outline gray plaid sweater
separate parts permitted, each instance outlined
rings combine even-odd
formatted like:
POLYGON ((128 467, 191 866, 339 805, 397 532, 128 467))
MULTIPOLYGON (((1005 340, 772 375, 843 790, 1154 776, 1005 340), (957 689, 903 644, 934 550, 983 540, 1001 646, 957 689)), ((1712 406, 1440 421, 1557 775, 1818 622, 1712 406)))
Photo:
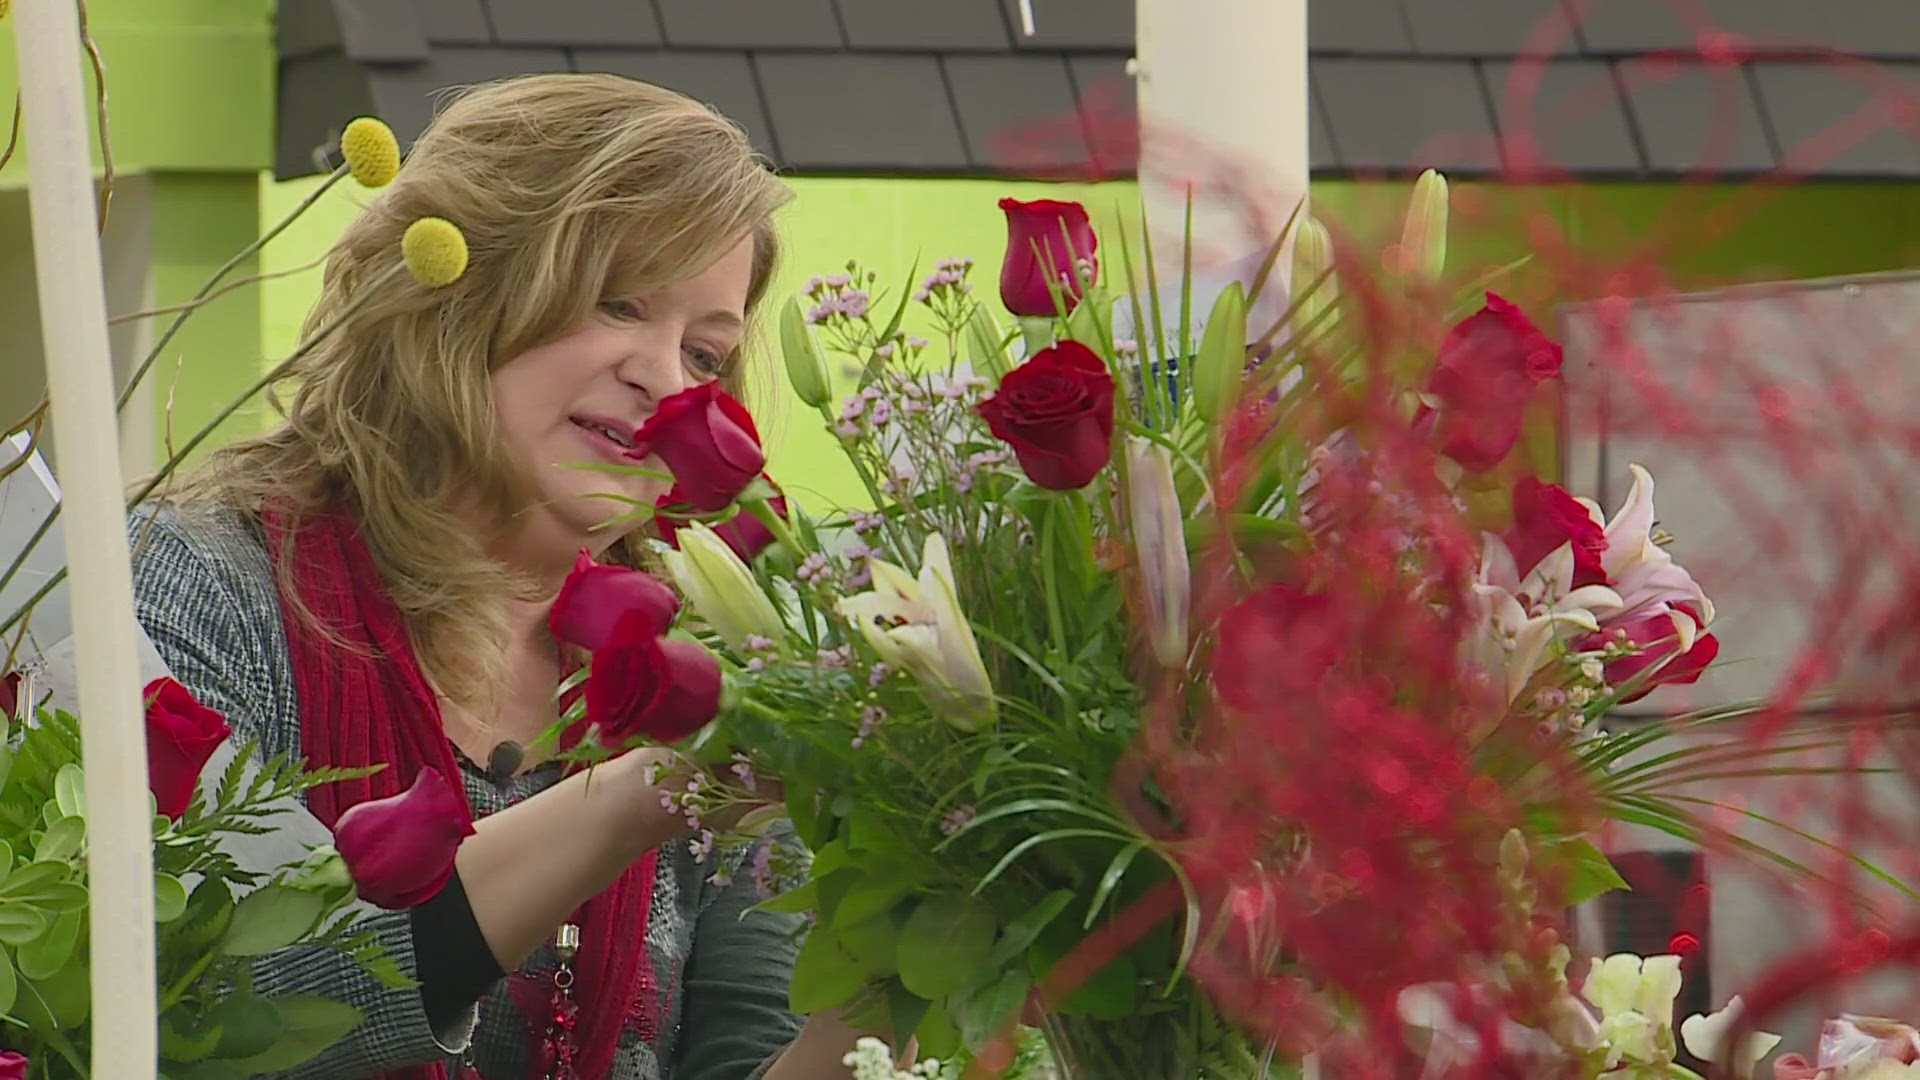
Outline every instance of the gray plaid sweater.
MULTIPOLYGON (((750 874, 733 874, 730 885, 713 884, 716 862, 696 863, 686 843, 662 852, 646 934, 655 991, 630 1018, 608 1080, 748 1080, 759 1076, 800 1025, 787 1009, 787 989, 800 927, 795 917, 748 911, 759 899, 750 874)), ((210 706, 224 713, 240 738, 259 738, 264 754, 299 753, 301 719, 269 555, 255 525, 238 514, 198 510, 136 519, 134 581, 138 617, 174 676, 210 706)), ((340 1043, 287 1076, 292 1080, 353 1080, 408 1065, 436 1061, 471 1064, 487 1080, 523 1080, 533 1037, 510 993, 513 979, 534 979, 545 988, 554 961, 545 948, 493 990, 455 1030, 432 1031, 417 989, 390 991, 330 950, 294 949, 264 959, 255 986, 263 993, 313 993, 352 1003, 367 1021, 340 1043)), ((555 783, 556 769, 535 770, 500 786, 468 762, 462 778, 476 817, 494 813, 555 783)), ((411 977, 415 967, 409 915, 397 912, 373 915, 370 926, 411 977)), ((290 842, 289 861, 301 854, 290 842)))

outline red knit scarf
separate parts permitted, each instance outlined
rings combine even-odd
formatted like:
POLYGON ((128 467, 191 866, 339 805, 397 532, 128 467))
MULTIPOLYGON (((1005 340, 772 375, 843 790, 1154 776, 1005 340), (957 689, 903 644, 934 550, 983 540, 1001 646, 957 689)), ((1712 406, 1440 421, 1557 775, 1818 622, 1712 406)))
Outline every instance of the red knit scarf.
MULTIPOLYGON (((271 509, 263 515, 270 550, 292 568, 291 586, 310 614, 338 638, 337 642, 307 623, 283 597, 282 610, 300 712, 302 750, 311 767, 357 767, 386 763, 389 767, 370 776, 317 788, 308 795, 309 810, 330 829, 344 810, 362 801, 396 795, 407 789, 422 768, 432 767, 458 786, 462 771, 443 729, 437 696, 420 671, 401 615, 384 588, 375 564, 352 519, 344 514, 307 515, 294 522, 271 509)), ((574 916, 581 929, 581 948, 574 962, 579 1018, 570 1039, 580 1080, 601 1080, 608 1075, 622 1027, 630 1012, 651 1013, 655 1004, 639 997, 653 983, 645 938, 658 853, 651 853, 574 916)), ((388 1072, 380 1080, 448 1080, 445 1066, 437 1063, 388 1072)), ((551 1017, 544 1007, 528 1015, 536 1076, 542 1075, 540 1043, 551 1017)), ((528 852, 530 873, 539 873, 537 852, 528 852)))

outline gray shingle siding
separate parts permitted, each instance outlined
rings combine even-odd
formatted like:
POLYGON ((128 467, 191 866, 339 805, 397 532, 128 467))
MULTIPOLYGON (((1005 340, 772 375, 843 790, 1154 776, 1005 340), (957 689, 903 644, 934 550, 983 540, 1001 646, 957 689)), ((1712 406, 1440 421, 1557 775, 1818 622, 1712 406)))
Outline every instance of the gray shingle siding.
MULTIPOLYGON (((352 116, 376 111, 410 141, 431 117, 434 91, 528 71, 614 71, 681 89, 735 118, 782 169, 795 173, 999 175, 1128 174, 1133 168, 1131 81, 1123 74, 1135 27, 1135 0, 1034 0, 1035 35, 1021 33, 1018 0, 281 0, 278 176, 306 175, 352 116), (1074 120, 1074 102, 1097 104, 1097 116, 1074 120)), ((1899 85, 1920 82, 1920 21, 1912 0, 1702 0, 1720 35, 1704 37, 1671 0, 1317 0, 1308 7, 1315 88, 1311 166, 1319 177, 1409 171, 1437 163, 1463 173, 1493 173, 1531 147, 1534 161, 1572 176, 1659 177, 1704 167, 1732 177, 1766 172, 1853 113, 1859 78, 1807 66, 1824 47, 1872 56, 1899 85), (1523 109, 1505 93, 1529 47, 1549 50, 1536 103, 1523 109), (1741 51, 1725 65, 1703 59, 1730 41, 1741 51)), ((1818 160, 1814 177, 1920 178, 1920 134, 1887 130, 1818 160)))

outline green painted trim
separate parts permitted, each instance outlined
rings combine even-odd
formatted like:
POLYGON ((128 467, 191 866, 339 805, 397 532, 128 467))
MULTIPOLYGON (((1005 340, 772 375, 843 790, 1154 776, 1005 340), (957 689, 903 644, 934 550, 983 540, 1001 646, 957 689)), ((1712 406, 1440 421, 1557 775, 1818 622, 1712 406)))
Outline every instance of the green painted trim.
MULTIPOLYGON (((234 170, 250 173, 271 166, 273 150, 276 58, 272 0, 93 0, 89 5, 91 25, 107 74, 110 140, 117 172, 234 170)), ((9 110, 19 81, 11 19, 0 24, 0 110, 9 110)), ((0 172, 0 183, 25 179, 25 156, 22 152, 0 172)))
MULTIPOLYGON (((156 460, 165 460, 168 424, 181 440, 196 431, 257 376, 262 364, 261 293, 254 287, 229 292, 193 314, 150 373, 158 414, 156 460), (167 415, 169 396, 172 400, 172 416, 167 415)), ((186 302, 202 287, 216 269, 259 236, 260 188, 255 174, 171 175, 153 177, 152 291, 156 307, 186 302)), ((234 435, 262 429, 267 414, 258 402, 233 416, 207 446, 234 435)), ((258 257, 239 265, 227 280, 237 280, 259 273, 258 257)), ((164 319, 156 321, 155 336, 167 325, 164 319)))

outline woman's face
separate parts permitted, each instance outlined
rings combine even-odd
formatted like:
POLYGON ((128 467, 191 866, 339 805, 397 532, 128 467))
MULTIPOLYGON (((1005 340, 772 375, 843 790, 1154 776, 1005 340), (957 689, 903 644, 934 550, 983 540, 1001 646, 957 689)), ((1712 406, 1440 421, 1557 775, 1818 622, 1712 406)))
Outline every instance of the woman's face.
MULTIPOLYGON (((691 279, 647 295, 606 299, 593 315, 556 338, 504 363, 491 377, 500 429, 510 454, 527 469, 535 501, 515 531, 521 542, 542 550, 537 558, 569 559, 583 544, 598 553, 622 533, 595 527, 633 508, 607 496, 616 495, 650 504, 667 489, 668 481, 566 467, 581 464, 635 464, 624 456, 632 434, 667 396, 718 377, 742 338, 754 253, 751 238, 742 240, 710 267, 691 279)), ((664 472, 658 460, 647 458, 642 466, 664 472)))

